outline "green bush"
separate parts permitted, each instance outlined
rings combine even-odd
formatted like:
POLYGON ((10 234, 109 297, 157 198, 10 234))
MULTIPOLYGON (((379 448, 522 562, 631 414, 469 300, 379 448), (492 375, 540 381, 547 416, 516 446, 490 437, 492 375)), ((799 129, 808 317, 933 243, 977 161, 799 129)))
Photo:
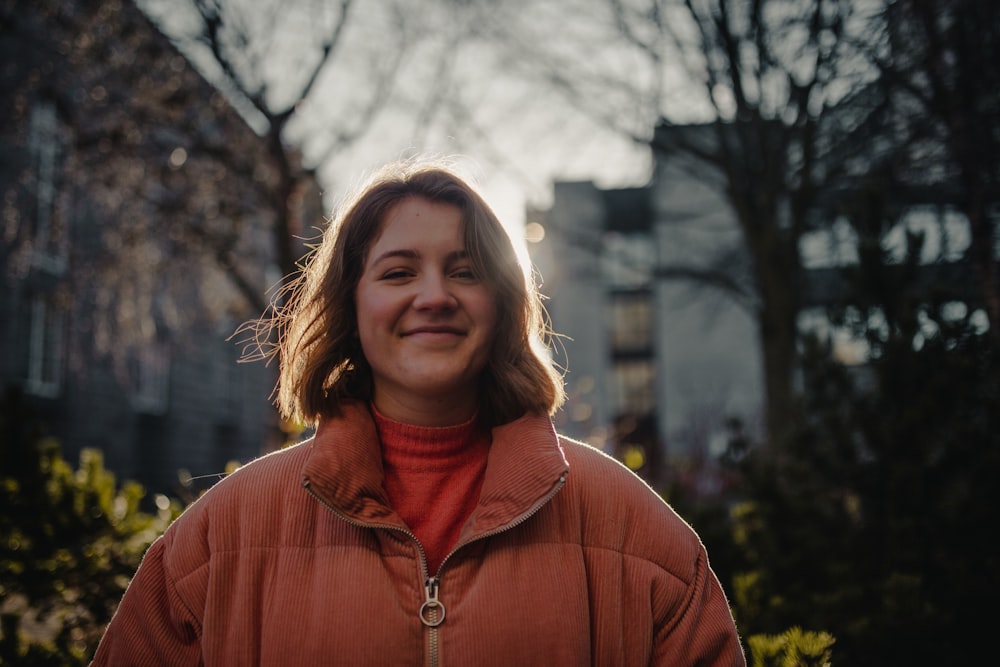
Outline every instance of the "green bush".
POLYGON ((804 415, 783 441, 755 446, 739 463, 739 482, 729 517, 737 558, 730 574, 730 592, 738 627, 747 635, 780 636, 792 625, 825 630, 837 638, 837 660, 849 665, 922 664, 975 664, 979 639, 991 633, 991 617, 975 612, 977 601, 995 599, 1000 589, 1000 559, 990 541, 1000 505, 1000 488, 991 480, 1000 463, 1000 351, 987 337, 964 328, 952 331, 940 324, 941 333, 923 338, 918 348, 905 336, 887 337, 864 368, 845 368, 817 354, 804 358, 804 415))
POLYGON ((798 627, 794 627, 778 635, 753 635, 748 638, 752 667, 829 667, 831 663, 831 647, 835 640, 831 635, 825 632, 807 632, 798 627))
POLYGON ((17 395, 9 392, 3 407, 1 435, 3 463, 0 479, 0 595, 0 665, 84 665, 89 660, 146 548, 182 510, 178 501, 161 496, 155 497, 156 513, 148 513, 139 508, 146 491, 133 481, 117 485, 113 474, 104 468, 102 454, 95 450, 84 450, 75 469, 63 458, 57 441, 45 436, 39 426, 30 422, 17 395))

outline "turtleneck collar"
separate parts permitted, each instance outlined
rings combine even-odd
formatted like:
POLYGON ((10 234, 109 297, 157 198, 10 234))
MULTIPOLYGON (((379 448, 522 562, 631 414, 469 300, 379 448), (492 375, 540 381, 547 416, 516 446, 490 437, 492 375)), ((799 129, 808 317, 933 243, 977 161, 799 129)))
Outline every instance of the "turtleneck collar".
MULTIPOLYGON (((346 401, 340 406, 341 415, 318 422, 316 435, 309 445, 311 452, 303 467, 303 484, 309 488, 324 502, 353 521, 372 526, 403 524, 389 507, 384 488, 384 469, 379 440, 371 408, 367 403, 346 401)), ((518 517, 549 492, 567 470, 567 464, 551 421, 546 415, 527 414, 516 420, 489 430, 489 460, 480 497, 480 506, 466 527, 469 535, 500 529, 518 517)))
POLYGON ((489 444, 475 414, 465 422, 455 425, 438 427, 420 426, 402 423, 388 418, 371 405, 371 410, 382 447, 383 458, 386 464, 398 470, 430 471, 452 468, 463 463, 469 458, 477 458, 483 455, 481 448, 474 445, 489 444))

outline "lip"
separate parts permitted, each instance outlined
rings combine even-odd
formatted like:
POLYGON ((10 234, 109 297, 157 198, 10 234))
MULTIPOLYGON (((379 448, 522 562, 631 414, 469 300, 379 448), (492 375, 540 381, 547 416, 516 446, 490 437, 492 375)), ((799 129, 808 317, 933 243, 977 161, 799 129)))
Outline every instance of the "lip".
POLYGON ((423 326, 404 331, 402 335, 405 337, 424 334, 433 335, 444 335, 461 336, 466 335, 464 331, 458 328, 447 326, 423 326))

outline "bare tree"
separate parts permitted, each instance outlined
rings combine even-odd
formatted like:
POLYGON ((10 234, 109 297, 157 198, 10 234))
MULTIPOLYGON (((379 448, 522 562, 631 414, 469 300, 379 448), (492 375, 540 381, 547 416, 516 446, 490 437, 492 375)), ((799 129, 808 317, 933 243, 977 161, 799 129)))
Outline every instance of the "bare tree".
POLYGON ((1000 341, 1000 270, 997 258, 997 208, 1000 203, 1000 11, 997 3, 984 0, 899 0, 886 8, 891 25, 891 47, 878 62, 888 92, 912 133, 909 144, 917 147, 900 168, 911 187, 940 192, 939 200, 959 209, 970 223, 970 243, 966 255, 974 273, 992 338, 1000 341), (936 160, 935 168, 928 168, 928 157, 936 160))
MULTIPOLYGON (((5 0, 0 14, 5 44, 25 62, 25 78, 3 82, 16 122, 27 126, 27 100, 46 98, 53 102, 64 148, 55 162, 63 176, 54 221, 73 219, 74 243, 62 294, 72 303, 88 292, 95 340, 105 351, 163 331, 184 329, 194 322, 232 321, 258 315, 268 307, 267 292, 292 274, 324 217, 320 168, 332 159, 370 139, 372 125, 388 117, 403 128, 395 137, 395 153, 408 142, 409 122, 430 123, 447 88, 448 42, 428 27, 442 17, 431 8, 394 0, 375 2, 250 2, 242 0, 139 1, 145 15, 128 2, 93 3, 5 0), (174 47, 150 23, 147 16, 173 41, 174 47)), ((18 240, 3 260, 16 280, 32 247, 18 240)))
MULTIPOLYGON (((282 278, 294 273, 303 250, 301 238, 310 233, 307 228, 322 221, 300 219, 297 206, 304 188, 308 188, 326 154, 335 153, 359 139, 386 106, 402 59, 414 42, 402 4, 379 3, 377 13, 350 0, 335 2, 247 2, 240 0, 193 0, 186 14, 177 4, 148 0, 143 6, 212 82, 221 89, 265 139, 267 167, 275 174, 264 202, 274 215, 270 233, 275 263, 282 278), (312 139, 321 154, 312 164, 303 164, 301 138, 297 142, 290 128, 306 111, 325 114, 324 135, 312 139), (358 48, 366 33, 379 35, 377 42, 367 49, 358 48)), ((214 245, 221 264, 235 266, 227 239, 205 238, 205 242, 214 245)), ((239 155, 219 155, 232 170, 260 169, 261 165, 240 164, 239 155)), ((258 312, 265 307, 264 296, 257 289, 244 290, 244 295, 258 312)))
POLYGON ((520 3, 499 21, 494 37, 508 45, 518 67, 597 122, 651 146, 669 161, 680 161, 714 181, 733 212, 749 264, 749 281, 732 272, 734 248, 719 248, 719 260, 696 266, 666 265, 657 270, 662 278, 704 281, 751 308, 759 327, 766 386, 766 424, 773 437, 779 435, 794 403, 793 381, 802 266, 799 245, 803 236, 818 223, 816 208, 821 187, 840 167, 823 160, 827 151, 841 139, 830 136, 830 118, 843 100, 875 79, 878 73, 871 56, 885 36, 879 4, 839 0, 584 0, 573 3, 548 3, 536 10, 520 3))

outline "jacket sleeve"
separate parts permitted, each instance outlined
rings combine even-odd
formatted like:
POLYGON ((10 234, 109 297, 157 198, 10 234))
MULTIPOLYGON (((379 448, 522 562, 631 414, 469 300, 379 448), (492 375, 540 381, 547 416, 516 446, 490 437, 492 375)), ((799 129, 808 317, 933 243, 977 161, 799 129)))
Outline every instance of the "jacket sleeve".
POLYGON ((200 625, 178 594, 175 582, 170 575, 167 563, 172 534, 169 532, 151 545, 144 557, 99 645, 91 667, 115 667, 127 665, 137 667, 169 666, 174 667, 196 666, 201 664, 200 625))
POLYGON ((695 576, 688 588, 688 596, 684 605, 671 616, 659 623, 656 629, 651 664, 656 666, 681 665, 723 667, 745 667, 746 661, 743 650, 725 594, 714 572, 710 569, 706 552, 703 547, 697 554, 695 566, 695 576))

